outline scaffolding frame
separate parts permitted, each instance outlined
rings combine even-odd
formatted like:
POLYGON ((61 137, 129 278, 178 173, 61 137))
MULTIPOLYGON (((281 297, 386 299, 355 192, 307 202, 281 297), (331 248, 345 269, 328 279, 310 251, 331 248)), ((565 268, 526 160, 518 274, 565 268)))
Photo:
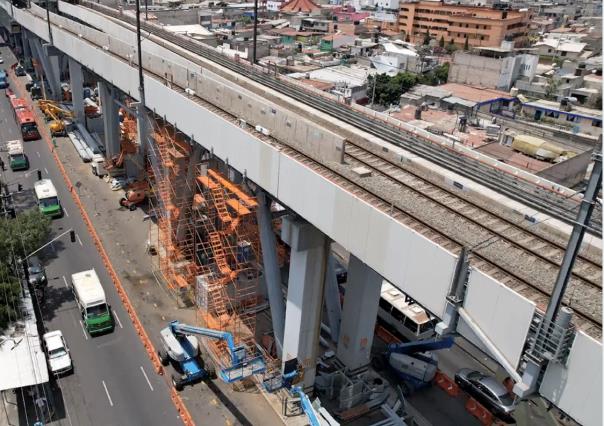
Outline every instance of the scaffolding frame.
MULTIPOLYGON (((197 322, 203 327, 230 332, 236 345, 244 346, 248 354, 257 354, 259 350, 256 341, 256 307, 258 303, 258 284, 261 267, 261 256, 256 213, 257 203, 255 197, 246 193, 242 186, 233 183, 217 170, 218 163, 208 152, 203 159, 193 153, 192 144, 185 136, 163 120, 156 119, 147 157, 147 176, 149 181, 151 214, 155 219, 155 235, 150 235, 150 244, 156 248, 156 270, 169 290, 178 297, 194 303, 197 314, 197 322)), ((201 338, 202 343, 219 370, 227 368, 232 360, 225 342, 201 338)))

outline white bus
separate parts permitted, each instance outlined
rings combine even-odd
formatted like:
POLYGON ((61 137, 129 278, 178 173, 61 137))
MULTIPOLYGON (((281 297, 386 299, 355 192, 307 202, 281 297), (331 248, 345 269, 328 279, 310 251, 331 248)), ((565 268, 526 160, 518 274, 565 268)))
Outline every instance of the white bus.
POLYGON ((400 333, 403 337, 411 341, 427 339, 433 337, 435 333, 434 329, 438 320, 430 314, 412 299, 406 295, 389 282, 384 279, 382 285, 378 311, 378 318, 400 333))
POLYGON ((42 179, 34 183, 34 190, 40 211, 45 215, 52 217, 62 217, 62 209, 56 189, 50 179, 42 179))

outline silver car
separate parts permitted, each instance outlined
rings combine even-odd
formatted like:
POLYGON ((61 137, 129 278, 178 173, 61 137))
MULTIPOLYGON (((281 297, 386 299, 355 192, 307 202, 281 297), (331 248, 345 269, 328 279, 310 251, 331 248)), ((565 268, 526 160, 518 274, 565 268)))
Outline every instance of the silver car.
POLYGON ((507 423, 515 423, 512 414, 516 407, 514 399, 503 385, 492 376, 487 375, 471 369, 460 369, 455 376, 455 381, 461 388, 496 416, 507 423))

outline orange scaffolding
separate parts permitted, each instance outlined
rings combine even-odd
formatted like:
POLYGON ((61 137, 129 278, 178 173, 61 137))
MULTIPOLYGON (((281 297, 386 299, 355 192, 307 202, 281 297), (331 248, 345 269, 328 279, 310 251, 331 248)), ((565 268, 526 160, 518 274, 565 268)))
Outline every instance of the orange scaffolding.
POLYGON ((191 215, 191 204, 193 187, 190 181, 190 168, 194 167, 190 162, 191 148, 183 136, 177 132, 170 126, 158 121, 154 127, 153 137, 154 143, 150 144, 148 163, 148 177, 151 189, 150 194, 151 206, 157 221, 157 236, 158 269, 170 289, 177 292, 191 292, 198 270, 194 262, 193 243, 193 235, 191 215))
MULTIPOLYGON (((157 253, 157 269, 170 290, 181 295, 186 294, 196 305, 200 325, 208 328, 231 332, 236 344, 245 346, 249 353, 256 353, 256 338, 255 333, 258 278, 260 269, 260 260, 258 229, 255 210, 257 206, 255 198, 212 168, 210 160, 198 162, 188 141, 172 127, 157 119, 147 159, 151 206, 156 220, 156 241, 152 241, 157 253)), ((220 369, 230 366, 231 359, 224 342, 203 339, 204 345, 220 369)))
MULTIPOLYGON (((254 308, 257 303, 257 288, 260 266, 259 241, 255 210, 257 206, 256 200, 219 173, 202 163, 196 178, 197 190, 195 196, 193 212, 195 224, 195 246, 198 264, 201 268, 197 288, 198 310, 201 321, 205 327, 232 332, 237 344, 245 345, 251 354, 256 351, 255 327, 256 321, 254 308)), ((207 346, 216 360, 223 366, 228 365, 229 357, 223 342, 209 342, 207 346)))

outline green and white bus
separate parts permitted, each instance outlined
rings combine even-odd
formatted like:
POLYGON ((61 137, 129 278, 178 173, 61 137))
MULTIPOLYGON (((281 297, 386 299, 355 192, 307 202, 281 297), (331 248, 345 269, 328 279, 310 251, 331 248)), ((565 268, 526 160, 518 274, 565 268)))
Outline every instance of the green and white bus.
POLYGON ((55 187, 50 179, 42 179, 34 183, 34 188, 37 201, 40 210, 43 214, 54 218, 62 216, 62 208, 55 187))

